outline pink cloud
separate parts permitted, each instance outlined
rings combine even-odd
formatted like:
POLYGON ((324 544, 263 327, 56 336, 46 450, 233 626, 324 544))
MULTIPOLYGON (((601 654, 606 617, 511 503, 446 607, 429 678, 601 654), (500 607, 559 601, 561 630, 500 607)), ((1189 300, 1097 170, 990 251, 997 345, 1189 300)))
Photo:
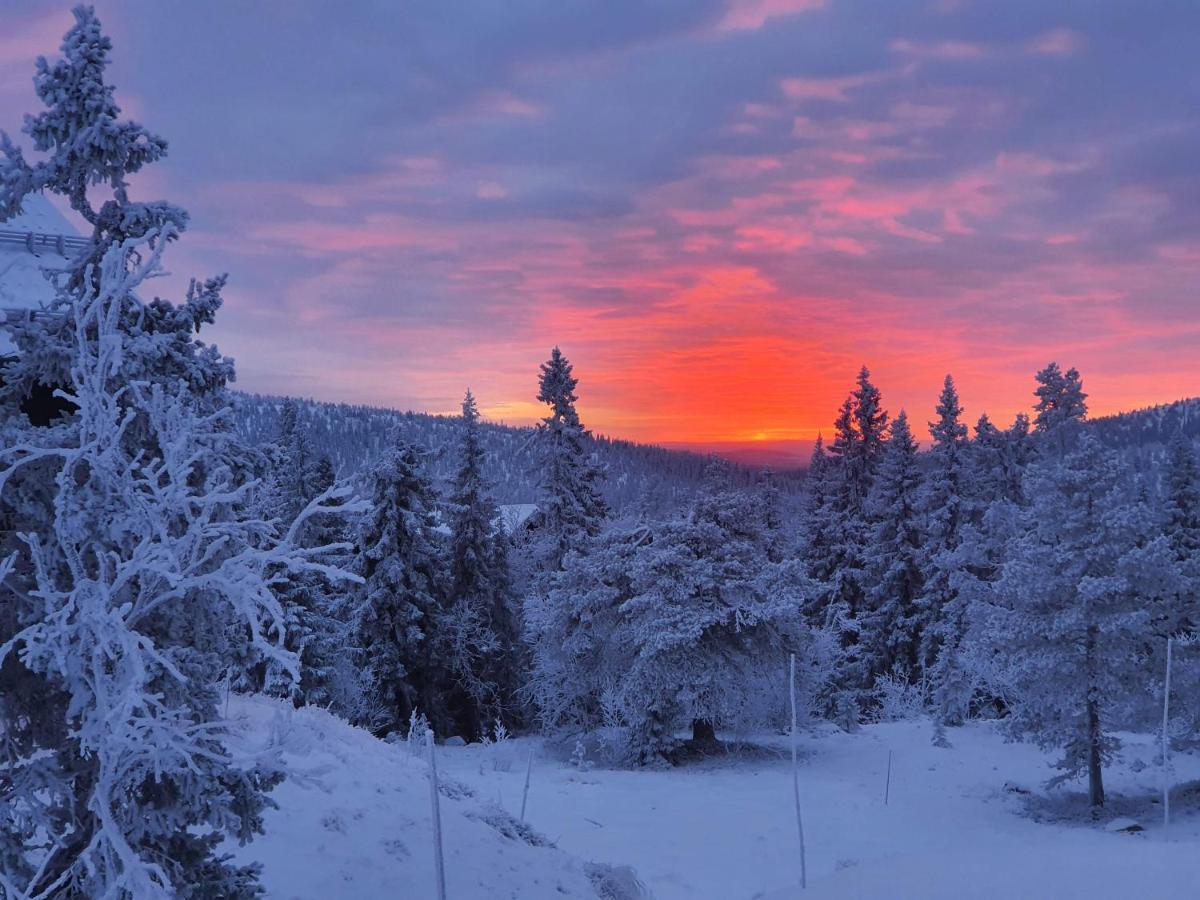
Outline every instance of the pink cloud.
POLYGON ((741 31, 754 31, 760 29, 771 19, 795 15, 825 8, 829 0, 730 0, 723 18, 718 23, 715 30, 719 33, 741 31))
POLYGON ((936 60, 968 60, 981 59, 989 55, 988 49, 977 43, 958 40, 949 40, 926 42, 916 42, 905 39, 898 39, 891 42, 890 47, 893 51, 919 61, 936 60))
POLYGON ((1073 56, 1080 52, 1084 46, 1084 39, 1078 34, 1068 29, 1056 29, 1040 33, 1025 45, 1026 52, 1033 55, 1066 57, 1073 56))

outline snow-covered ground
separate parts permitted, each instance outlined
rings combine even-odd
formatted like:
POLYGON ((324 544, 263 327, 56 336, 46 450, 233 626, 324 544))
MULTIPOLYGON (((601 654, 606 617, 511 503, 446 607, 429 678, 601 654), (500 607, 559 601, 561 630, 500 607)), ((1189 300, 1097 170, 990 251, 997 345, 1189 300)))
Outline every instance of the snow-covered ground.
MULTIPOLYGON (((229 715, 238 724, 234 750, 243 753, 277 752, 295 773, 271 794, 279 808, 266 813, 266 834, 245 847, 231 849, 241 862, 261 861, 267 896, 273 900, 418 900, 437 897, 432 839, 430 794, 425 761, 410 755, 403 745, 387 744, 319 709, 293 710, 289 704, 263 697, 234 697, 229 715)), ((625 895, 597 890, 623 874, 603 871, 550 846, 530 830, 522 834, 515 821, 470 788, 446 778, 440 797, 448 898, 455 900, 526 900, 532 898, 625 900, 625 895)))
MULTIPOLYGON (((1023 812, 1028 798, 1010 788, 1032 790, 1036 796, 1051 773, 1048 756, 1027 745, 1005 743, 987 723, 951 730, 952 750, 932 748, 927 723, 869 725, 853 736, 829 729, 802 739, 801 788, 808 848, 809 896, 835 898, 1183 897, 1200 895, 1200 823, 1181 796, 1175 802, 1177 818, 1166 837, 1160 828, 1161 808, 1149 800, 1160 786, 1150 738, 1130 736, 1124 762, 1107 773, 1111 807, 1123 807, 1116 794, 1141 794, 1146 800, 1135 816, 1148 827, 1144 834, 1113 834, 1085 820, 1075 825, 1036 822, 1023 812), (888 805, 884 798, 889 749, 893 755, 888 805)), ((797 839, 786 741, 767 738, 779 754, 722 760, 665 771, 579 771, 568 764, 536 757, 527 814, 532 825, 570 853, 632 865, 658 900, 799 897, 797 839)), ((519 802, 524 762, 533 740, 520 740, 509 751, 515 759, 511 772, 494 772, 487 757, 497 751, 476 747, 447 749, 445 766, 459 779, 499 798, 510 809, 519 802)), ((1179 779, 1200 778, 1200 761, 1182 756, 1175 762, 1179 779)))
MULTIPOLYGON (((926 723, 872 725, 851 736, 829 728, 803 737, 801 784, 808 848, 809 896, 827 898, 1188 897, 1200 891, 1200 820, 1196 790, 1177 790, 1171 829, 1163 834, 1160 807, 1152 801, 1160 782, 1152 738, 1131 736, 1121 762, 1107 772, 1111 816, 1131 815, 1147 828, 1140 834, 1110 833, 1088 821, 1034 821, 1026 808, 1050 773, 1048 756, 1026 745, 1005 743, 986 722, 951 731, 952 750, 934 749, 926 723), (883 803, 889 750, 892 756, 888 804, 883 803)), ((764 737, 757 752, 667 770, 581 770, 544 749, 539 739, 522 738, 496 746, 438 747, 439 768, 452 784, 441 798, 450 899, 597 897, 586 860, 631 865, 657 900, 798 897, 798 857, 786 741, 764 737), (500 808, 517 814, 529 752, 535 754, 527 818, 557 849, 521 840, 500 808)), ((281 743, 289 764, 312 775, 287 781, 273 793, 281 808, 267 815, 267 835, 237 851, 240 858, 262 860, 270 898, 435 898, 425 763, 318 710, 296 710, 264 698, 242 698, 234 707, 246 748, 281 743)), ((1182 755, 1175 760, 1178 782, 1200 778, 1200 760, 1182 755)), ((1066 803, 1045 807, 1042 818, 1062 817, 1066 803)))

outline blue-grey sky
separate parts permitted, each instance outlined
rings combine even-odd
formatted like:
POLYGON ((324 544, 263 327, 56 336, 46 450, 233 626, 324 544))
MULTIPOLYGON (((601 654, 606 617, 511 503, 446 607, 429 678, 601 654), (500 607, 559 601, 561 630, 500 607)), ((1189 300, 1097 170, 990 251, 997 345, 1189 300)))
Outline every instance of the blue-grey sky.
MULTIPOLYGON (((229 304, 212 336, 237 359, 244 388, 448 412, 470 384, 490 416, 524 422, 533 416, 537 364, 557 342, 576 364, 585 421, 603 431, 639 439, 706 442, 808 438, 831 420, 860 363, 870 364, 890 406, 927 420, 945 372, 954 372, 971 418, 986 409, 1000 420, 1029 405, 1033 371, 1051 359, 1081 368, 1097 412, 1200 394, 1200 61, 1200 3, 779 0, 470 2, 120 2, 96 4, 115 45, 112 79, 127 112, 170 140, 171 156, 138 179, 137 191, 186 205, 194 226, 170 263, 177 276, 230 272, 229 304)), ((30 77, 37 54, 53 55, 71 19, 67 4, 8 0, 0 44, 0 126, 14 133, 35 104, 30 77)))

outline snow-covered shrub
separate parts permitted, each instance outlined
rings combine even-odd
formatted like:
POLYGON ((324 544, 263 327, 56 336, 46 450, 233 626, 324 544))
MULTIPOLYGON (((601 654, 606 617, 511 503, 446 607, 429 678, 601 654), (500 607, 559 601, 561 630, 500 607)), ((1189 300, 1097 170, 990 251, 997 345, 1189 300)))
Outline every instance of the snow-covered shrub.
POLYGON ((926 714, 927 700, 924 684, 911 682, 906 669, 900 668, 876 678, 873 692, 876 703, 874 715, 876 721, 885 722, 908 721, 919 719, 926 714))
POLYGON ((497 719, 493 723, 490 731, 485 727, 480 727, 481 735, 480 742, 492 771, 505 772, 511 771, 515 760, 515 754, 511 740, 511 735, 501 720, 497 719))

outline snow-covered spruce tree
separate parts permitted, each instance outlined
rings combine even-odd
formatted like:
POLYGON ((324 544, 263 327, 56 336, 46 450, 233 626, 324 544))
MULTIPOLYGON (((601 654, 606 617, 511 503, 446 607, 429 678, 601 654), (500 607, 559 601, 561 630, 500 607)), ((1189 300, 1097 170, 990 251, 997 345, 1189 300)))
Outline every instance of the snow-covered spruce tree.
POLYGON ((446 660, 438 657, 438 628, 447 589, 442 576, 442 554, 437 527, 437 498, 425 471, 422 451, 396 437, 395 446, 374 472, 371 504, 362 524, 356 568, 365 583, 354 621, 355 644, 363 677, 366 708, 364 723, 378 734, 387 734, 406 726, 414 711, 425 715, 439 735, 456 734, 457 721, 453 711, 461 706, 463 699, 446 660))
POLYGON ((1145 560, 1142 572, 1148 577, 1154 572, 1170 571, 1176 580, 1160 582, 1163 589, 1152 608, 1152 627, 1155 655, 1162 669, 1166 665, 1162 658, 1167 636, 1175 637, 1172 686, 1174 718, 1184 721, 1180 731, 1188 736, 1182 743, 1194 747, 1200 740, 1200 666, 1197 659, 1200 649, 1195 643, 1178 639, 1200 633, 1200 465, 1195 447, 1181 431, 1177 431, 1168 444, 1163 478, 1162 507, 1159 522, 1168 560, 1145 560))
POLYGON ((586 556, 570 553, 548 592, 530 595, 525 604, 525 627, 531 654, 529 692, 540 722, 548 732, 567 727, 589 731, 615 722, 619 686, 629 667, 632 648, 624 638, 622 607, 633 596, 634 586, 631 573, 637 552, 664 525, 650 521, 633 528, 612 526, 600 534, 592 543, 586 556))
POLYGON ((1127 487, 1121 483, 1117 458, 1088 434, 1081 434, 1064 457, 1046 455, 1026 473, 1026 492, 1030 500, 989 603, 982 606, 969 638, 978 645, 974 658, 982 662, 989 686, 1005 699, 1010 713, 1005 725, 1013 735, 1032 737, 1039 745, 1063 750, 1057 782, 1087 773, 1091 807, 1104 805, 1102 766, 1116 748, 1113 719, 1127 706, 1131 695, 1153 681, 1143 651, 1151 617, 1136 564, 1144 535, 1127 487))
POLYGON ((674 755, 677 729, 691 727, 694 746, 702 748, 714 742, 714 725, 763 724, 782 711, 779 677, 788 653, 794 651, 805 661, 805 671, 828 680, 838 642, 818 642, 803 626, 799 605, 806 581, 797 562, 769 563, 760 504, 752 494, 723 486, 719 473, 711 472, 704 491, 688 515, 676 521, 612 532, 601 537, 586 557, 572 553, 547 596, 530 604, 530 627, 536 630, 534 693, 547 724, 573 724, 591 728, 614 718, 629 728, 632 761, 644 763, 674 755))
POLYGON ((1064 423, 1083 420, 1087 414, 1086 395, 1082 389, 1082 381, 1078 371, 1071 367, 1064 374, 1056 362, 1051 362, 1034 376, 1038 384, 1035 395, 1038 399, 1035 409, 1034 425, 1037 432, 1047 432, 1064 423))
POLYGON ((538 400, 550 406, 550 413, 538 424, 539 464, 542 468, 541 495, 538 511, 533 522, 535 553, 543 569, 558 570, 569 551, 582 549, 590 538, 596 535, 609 510, 598 488, 603 472, 587 448, 588 433, 582 425, 576 407, 576 380, 570 363, 556 346, 549 360, 541 365, 538 400))
POLYGON ((885 442, 888 416, 881 406, 881 392, 871 383, 869 372, 864 365, 857 378, 858 386, 843 403, 835 422, 835 439, 829 447, 825 483, 822 489, 828 498, 820 511, 821 521, 807 525, 808 536, 819 535, 827 555, 824 561, 815 559, 811 545, 804 550, 809 572, 817 578, 818 618, 809 617, 812 624, 839 629, 847 651, 842 660, 845 670, 839 680, 845 690, 832 697, 831 715, 846 728, 856 727, 859 694, 870 686, 864 683, 865 664, 859 657, 858 630, 866 596, 866 547, 870 527, 866 507, 885 442))
POLYGON ((906 413, 902 410, 892 423, 867 505, 872 528, 866 550, 867 570, 867 597, 859 622, 858 656, 862 669, 860 676, 863 685, 871 685, 876 677, 890 673, 917 674, 919 649, 921 638, 917 602, 923 587, 921 560, 923 555, 919 497, 921 478, 917 456, 918 448, 909 428, 906 413))
POLYGON ((953 610, 956 594, 954 582, 961 563, 957 553, 965 517, 965 492, 964 476, 967 428, 960 420, 962 409, 952 377, 947 374, 936 409, 937 417, 929 426, 933 441, 921 493, 921 508, 924 520, 924 551, 922 565, 923 588, 917 602, 920 634, 919 665, 928 675, 944 640, 957 640, 957 630, 961 625, 954 615, 946 616, 947 609, 953 610))
MULTIPOLYGON (((283 614, 269 588, 268 571, 331 571, 317 561, 324 549, 300 550, 291 532, 279 541, 268 524, 239 513, 254 484, 237 482, 228 465, 226 410, 211 413, 183 381, 163 384, 130 377, 139 348, 120 327, 138 286, 158 268, 166 236, 152 233, 109 246, 96 271, 79 280, 66 325, 76 347, 65 391, 76 411, 69 421, 54 429, 30 429, 25 441, 0 452, 0 497, 24 467, 46 459, 54 462, 53 512, 44 530, 23 532, 4 604, 20 609, 15 632, 0 635, 0 666, 21 670, 50 702, 22 723, 5 710, 3 836, 4 890, 21 897, 247 897, 259 894, 254 867, 236 867, 217 851, 225 836, 247 840, 260 830, 266 791, 278 776, 236 763, 224 748, 216 696, 229 641, 237 634, 294 671, 296 661, 279 644, 283 614), (126 433, 135 427, 141 440, 131 447, 126 433)), ((301 517, 325 508, 319 498, 301 517)))
POLYGON ((975 662, 964 654, 963 641, 970 627, 972 610, 989 601, 1008 548, 1022 527, 1020 513, 1025 504, 1022 483, 1032 452, 1027 418, 1019 413, 1010 429, 999 431, 984 413, 978 420, 973 438, 963 449, 963 472, 959 510, 958 546, 946 553, 949 595, 942 608, 937 633, 937 653, 928 675, 934 719, 941 726, 962 724, 974 703, 988 699, 980 694, 981 683, 975 662))
POLYGON ((641 762, 671 750, 675 729, 691 725, 693 744, 702 747, 715 742, 715 724, 763 724, 772 710, 764 706, 789 651, 805 659, 807 649, 800 611, 805 582, 797 563, 773 564, 767 560, 767 534, 752 495, 732 488, 714 471, 687 519, 666 526, 638 549, 632 573, 635 592, 622 606, 624 638, 636 651, 619 687, 619 705, 632 729, 632 748, 641 762))
POLYGON ((299 404, 293 399, 289 398, 283 401, 278 435, 268 448, 271 469, 265 501, 268 513, 285 524, 290 524, 296 517, 320 491, 318 480, 321 476, 317 468, 321 461, 314 450, 306 426, 300 419, 299 404))
POLYGON ((508 565, 506 538, 497 525, 498 512, 483 474, 484 454, 479 432, 479 414, 474 396, 468 390, 462 405, 462 427, 459 468, 448 503, 450 535, 449 561, 450 587, 443 632, 449 664, 471 706, 457 714, 465 734, 473 735, 496 719, 512 728, 517 714, 516 692, 521 678, 520 628, 508 565))

